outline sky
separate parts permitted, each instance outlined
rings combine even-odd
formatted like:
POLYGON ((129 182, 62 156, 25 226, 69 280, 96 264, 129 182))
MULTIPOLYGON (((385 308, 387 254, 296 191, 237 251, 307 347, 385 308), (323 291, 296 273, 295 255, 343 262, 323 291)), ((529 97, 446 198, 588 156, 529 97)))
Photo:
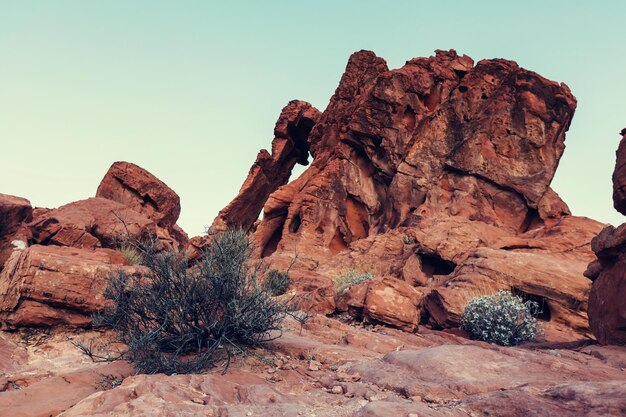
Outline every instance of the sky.
POLYGON ((552 80, 567 83, 578 100, 578 107, 566 139, 566 149, 552 185, 575 214, 618 225, 626 219, 612 208, 611 179, 620 130, 626 126, 626 30, 624 1, 404 1, 176 1, 18 1, 0 0, 0 192, 25 197, 35 206, 53 207, 94 196, 99 183, 113 161, 131 161, 152 172, 180 195, 182 210, 179 223, 191 236, 201 234, 225 205, 236 195, 260 148, 270 148, 274 125, 282 108, 292 99, 306 100, 323 111, 336 87, 351 53, 365 48, 386 59, 390 68, 397 68, 415 56, 432 56, 435 49, 454 49, 475 59, 507 58, 552 80))

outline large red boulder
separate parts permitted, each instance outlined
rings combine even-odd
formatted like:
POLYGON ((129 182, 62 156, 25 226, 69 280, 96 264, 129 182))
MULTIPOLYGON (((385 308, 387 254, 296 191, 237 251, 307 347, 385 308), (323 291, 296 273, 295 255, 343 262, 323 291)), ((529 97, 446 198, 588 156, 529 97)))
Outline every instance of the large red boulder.
MULTIPOLYGON (((626 345, 626 223, 618 227, 608 226, 592 240, 592 248, 598 259, 590 263, 585 275, 590 278, 593 282, 589 298, 589 320, 591 329, 600 343, 626 345)), ((613 175, 613 201, 615 209, 626 215, 626 128, 619 132, 622 136, 616 155, 616 163, 613 175)))
POLYGON ((592 248, 599 259, 590 264, 586 274, 593 282, 589 298, 589 318, 590 326, 599 342, 603 344, 611 344, 626 345, 626 223, 617 228, 610 226, 606 227, 592 242, 592 248))
POLYGON ((180 214, 181 209, 179 196, 163 182, 146 170, 134 164, 127 162, 114 162, 97 188, 96 197, 106 198, 128 206, 154 220, 159 226, 168 230, 174 226, 180 214))
POLYGON ((122 242, 129 239, 136 239, 158 234, 154 221, 124 205, 114 201, 102 198, 90 198, 68 204, 41 214, 29 225, 32 233, 32 242, 36 244, 68 246, 80 248, 119 247, 122 242))
POLYGON ((24 227, 24 223, 29 222, 32 218, 32 208, 30 202, 23 198, 0 193, 0 271, 2 270, 4 263, 10 255, 13 249, 12 240, 18 240, 25 241, 28 237, 27 229, 24 227))
POLYGON ((0 276, 0 324, 9 328, 28 326, 50 326, 62 324, 77 326, 85 326, 91 323, 91 314, 103 308, 106 301, 103 295, 110 274, 120 270, 130 274, 141 273, 141 268, 128 266, 122 253, 108 249, 89 250, 69 247, 34 245, 24 250, 13 252, 0 276))
POLYGON ((401 280, 390 277, 383 277, 385 278, 372 280, 368 286, 364 302, 363 312, 366 319, 375 322, 382 322, 395 327, 411 332, 415 330, 420 321, 420 312, 423 295, 411 285, 401 280))

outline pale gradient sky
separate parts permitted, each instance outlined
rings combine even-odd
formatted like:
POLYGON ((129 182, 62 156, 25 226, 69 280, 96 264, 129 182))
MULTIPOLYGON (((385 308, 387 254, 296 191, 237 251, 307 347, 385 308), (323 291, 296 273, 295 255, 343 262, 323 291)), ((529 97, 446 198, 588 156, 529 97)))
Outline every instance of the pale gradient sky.
POLYGON ((54 207, 94 195, 101 178, 113 161, 124 160, 143 166, 173 188, 181 196, 182 212, 179 223, 190 235, 201 234, 220 209, 235 196, 259 149, 270 147, 274 124, 283 106, 291 99, 303 99, 323 111, 336 87, 351 52, 370 48, 395 69, 414 56, 432 56, 434 49, 454 49, 475 59, 505 57, 550 79, 567 83, 578 100, 578 108, 566 140, 567 148, 552 186, 575 213, 618 225, 626 220, 611 207, 611 177, 620 130, 626 126, 626 1, 431 1, 202 1, 0 1, 0 192, 28 198, 36 206, 54 207))

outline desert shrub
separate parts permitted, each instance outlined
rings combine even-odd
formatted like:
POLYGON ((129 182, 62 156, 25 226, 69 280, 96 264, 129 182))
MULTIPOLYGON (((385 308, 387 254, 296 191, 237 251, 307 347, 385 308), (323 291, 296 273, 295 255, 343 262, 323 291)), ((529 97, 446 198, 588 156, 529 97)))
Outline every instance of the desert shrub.
POLYGON ((506 346, 520 344, 531 340, 542 333, 541 327, 533 315, 538 313, 539 307, 535 301, 525 301, 508 291, 501 290, 496 295, 487 295, 474 298, 468 303, 463 312, 461 322, 461 328, 465 330, 475 339, 506 346))
POLYGON ((403 243, 408 245, 412 245, 416 243, 416 238, 412 236, 408 235, 403 235, 402 239, 403 243))
POLYGON ((288 288, 292 282, 287 271, 275 270, 275 269, 269 271, 263 283, 263 287, 273 295, 277 296, 285 294, 288 288))
POLYGON ((126 358, 131 361, 137 370, 144 373, 188 373, 197 372, 224 359, 226 370, 232 355, 243 351, 246 346, 255 345, 279 336, 281 322, 285 314, 285 307, 273 298, 257 279, 263 269, 260 264, 250 266, 251 243, 242 230, 230 230, 214 238, 203 255, 202 261, 190 269, 187 260, 181 253, 156 250, 153 244, 138 245, 143 263, 151 272, 150 277, 132 276, 120 271, 111 277, 104 295, 113 302, 94 319, 97 325, 109 326, 116 330, 120 341, 127 345, 126 358))
POLYGON ((132 244, 127 242, 121 246, 119 250, 125 258, 128 264, 132 266, 136 265, 140 265, 142 262, 142 257, 140 251, 132 244))
POLYGON ((337 290, 363 282, 373 278, 374 274, 370 271, 366 271, 355 269, 349 269, 345 271, 335 279, 334 284, 335 290, 337 290))

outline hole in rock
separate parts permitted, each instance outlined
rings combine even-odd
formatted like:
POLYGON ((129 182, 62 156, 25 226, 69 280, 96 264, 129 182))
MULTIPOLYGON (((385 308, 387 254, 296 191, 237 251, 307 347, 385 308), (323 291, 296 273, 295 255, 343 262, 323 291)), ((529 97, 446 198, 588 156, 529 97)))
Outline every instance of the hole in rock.
POLYGON ((292 233, 296 233, 299 229, 301 224, 301 218, 299 213, 298 213, 293 216, 293 217, 289 227, 289 231, 292 233))
POLYGON ((436 255, 418 254, 420 258, 421 262, 421 268, 425 275, 430 278, 436 275, 448 275, 452 273, 456 267, 456 264, 452 262, 444 260, 440 257, 436 255))
POLYGON ((430 94, 425 97, 424 103, 430 112, 433 112, 438 106, 441 100, 441 87, 439 86, 434 86, 430 94))
POLYGON ((460 92, 464 93, 468 91, 468 87, 466 86, 459 86, 458 89, 460 92))
POLYGON ((467 71, 459 70, 454 70, 455 74, 461 79, 467 74, 467 71))
POLYGON ((537 209, 531 208, 529 207, 525 218, 523 222, 520 227, 520 232, 526 232, 530 230, 534 229, 543 225, 543 221, 541 218, 537 209))
POLYGON ((416 125, 416 114, 411 107, 407 105, 404 112, 403 119, 403 123, 406 127, 408 131, 413 131, 416 125))
POLYGON ((285 221, 285 217, 282 217, 277 226, 273 232, 270 238, 265 245, 262 252, 261 257, 264 258, 269 256, 275 252, 281 239, 282 239, 282 234, 285 221))
POLYGON ((481 99, 485 100, 488 99, 488 96, 484 93, 481 94, 481 99))
POLYGON ((296 124, 290 123, 287 127, 287 135, 292 138, 296 149, 299 153, 297 162, 302 165, 308 165, 309 148, 308 139, 310 133, 315 123, 314 121, 302 117, 296 124))
POLYGON ((330 243, 329 248, 332 254, 334 255, 342 251, 348 247, 347 242, 346 242, 344 237, 338 227, 335 234, 330 243))
POLYGON ((349 196, 346 201, 346 220, 352 235, 352 241, 367 237, 369 233, 369 216, 366 207, 360 202, 354 198, 349 196))
POLYGON ((541 296, 525 292, 516 287, 512 287, 511 290, 512 293, 520 297, 525 301, 533 301, 537 303, 539 307, 539 311, 535 318, 544 321, 550 321, 551 317, 551 311, 547 299, 541 296))

